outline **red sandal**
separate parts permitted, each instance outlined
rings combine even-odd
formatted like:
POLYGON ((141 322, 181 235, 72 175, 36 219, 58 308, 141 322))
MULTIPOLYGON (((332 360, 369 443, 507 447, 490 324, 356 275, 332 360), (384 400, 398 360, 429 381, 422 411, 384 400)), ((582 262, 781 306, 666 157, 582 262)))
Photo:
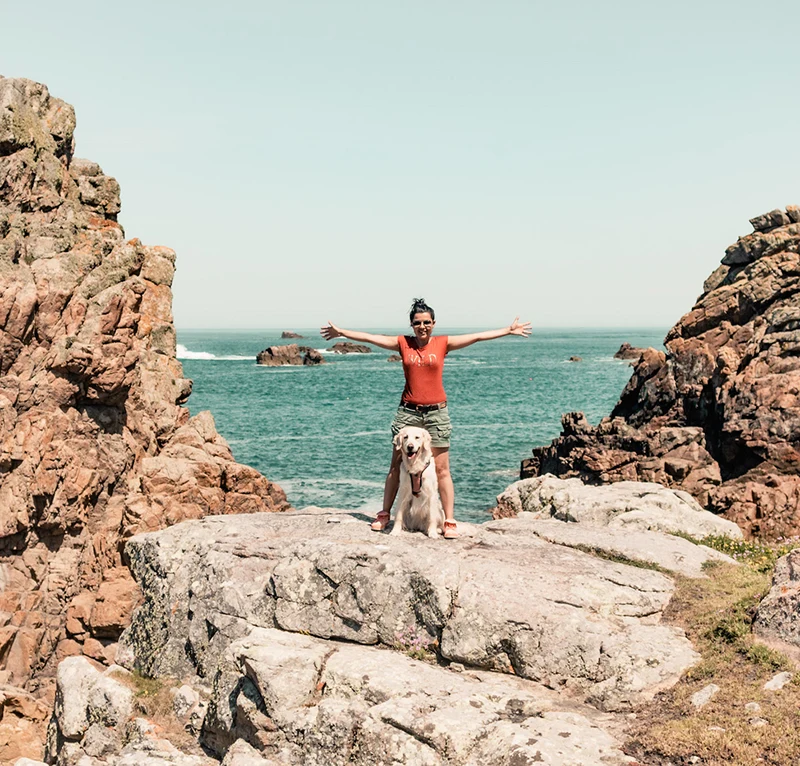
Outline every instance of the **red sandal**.
POLYGON ((375 520, 371 524, 371 529, 375 531, 384 531, 387 527, 390 521, 390 512, 381 510, 377 515, 375 520))
POLYGON ((444 521, 443 532, 443 537, 446 539, 456 539, 460 536, 457 530, 457 523, 453 520, 447 519, 444 521))

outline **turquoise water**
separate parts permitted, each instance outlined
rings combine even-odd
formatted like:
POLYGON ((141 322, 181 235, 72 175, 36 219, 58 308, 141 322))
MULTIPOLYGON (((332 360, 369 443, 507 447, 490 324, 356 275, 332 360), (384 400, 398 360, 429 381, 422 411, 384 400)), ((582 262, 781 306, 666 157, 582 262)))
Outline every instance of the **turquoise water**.
MULTIPOLYGON (((326 355, 327 364, 313 367, 262 367, 255 364, 255 355, 268 346, 292 342, 280 339, 280 331, 191 331, 178 332, 178 356, 195 387, 188 404, 192 414, 208 409, 213 413, 220 433, 227 439, 238 461, 252 466, 282 486, 294 506, 318 505, 369 511, 379 511, 391 450, 389 427, 403 387, 402 366, 386 361, 389 352, 377 348, 372 354, 326 355)), ((559 434, 561 413, 582 409, 593 424, 611 411, 632 370, 627 362, 613 359, 613 354, 625 340, 635 346, 661 346, 665 329, 583 330, 541 330, 528 339, 512 337, 477 344, 447 356, 443 378, 454 428, 451 447, 451 468, 456 490, 456 517, 468 521, 486 520, 485 511, 493 506, 496 495, 517 478, 520 461, 530 455, 532 447, 545 444, 559 434), (583 357, 580 363, 567 362, 572 355, 583 357)), ((297 342, 321 349, 333 345, 322 340, 317 330, 294 329, 307 337, 297 342)), ((396 335, 403 328, 372 330, 396 335)))

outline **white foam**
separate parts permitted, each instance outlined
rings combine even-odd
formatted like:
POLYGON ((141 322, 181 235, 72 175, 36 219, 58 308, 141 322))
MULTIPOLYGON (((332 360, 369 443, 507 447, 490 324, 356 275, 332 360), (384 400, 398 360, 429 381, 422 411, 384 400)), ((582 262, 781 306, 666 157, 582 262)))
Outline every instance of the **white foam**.
POLYGON ((182 344, 177 344, 176 353, 177 359, 192 360, 209 360, 232 361, 239 361, 244 360, 255 361, 255 356, 230 355, 218 356, 209 352, 199 351, 192 351, 182 344))

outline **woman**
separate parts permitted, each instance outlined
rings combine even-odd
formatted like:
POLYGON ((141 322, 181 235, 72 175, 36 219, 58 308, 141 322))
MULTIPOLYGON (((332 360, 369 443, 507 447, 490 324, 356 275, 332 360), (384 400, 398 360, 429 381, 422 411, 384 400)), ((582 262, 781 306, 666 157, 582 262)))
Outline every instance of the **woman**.
MULTIPOLYGON (((409 316, 413 335, 396 337, 341 329, 331 323, 321 329, 322 336, 329 341, 338 337, 372 344, 401 354, 405 379, 405 386, 398 409, 391 427, 393 436, 406 426, 422 427, 429 431, 441 499, 445 517, 443 537, 453 539, 458 537, 457 527, 454 517, 454 489, 449 466, 449 452, 451 428, 442 376, 445 355, 451 351, 461 349, 480 341, 490 340, 508 335, 529 336, 531 331, 529 322, 520 323, 517 316, 510 326, 496 330, 450 336, 434 336, 435 312, 423 299, 414 299, 409 316)), ((399 486, 401 456, 395 448, 385 484, 383 507, 370 527, 376 531, 383 531, 389 524, 391 511, 399 486)))

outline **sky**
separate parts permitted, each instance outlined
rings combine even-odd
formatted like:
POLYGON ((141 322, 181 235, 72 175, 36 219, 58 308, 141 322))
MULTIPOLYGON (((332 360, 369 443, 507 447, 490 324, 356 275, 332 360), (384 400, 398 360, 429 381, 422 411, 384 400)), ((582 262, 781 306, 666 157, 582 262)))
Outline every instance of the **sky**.
POLYGON ((128 236, 177 250, 174 311, 177 328, 311 328, 330 320, 346 328, 404 327, 411 298, 422 296, 435 308, 440 326, 501 327, 518 315, 539 327, 669 327, 689 310, 729 244, 752 230, 747 219, 800 200, 800 99, 797 45, 800 17, 790 2, 656 2, 415 0, 326 0, 120 3, 40 0, 34 5, 0 0, 0 75, 38 80, 77 109, 76 154, 97 162, 122 185, 121 222, 128 236))

